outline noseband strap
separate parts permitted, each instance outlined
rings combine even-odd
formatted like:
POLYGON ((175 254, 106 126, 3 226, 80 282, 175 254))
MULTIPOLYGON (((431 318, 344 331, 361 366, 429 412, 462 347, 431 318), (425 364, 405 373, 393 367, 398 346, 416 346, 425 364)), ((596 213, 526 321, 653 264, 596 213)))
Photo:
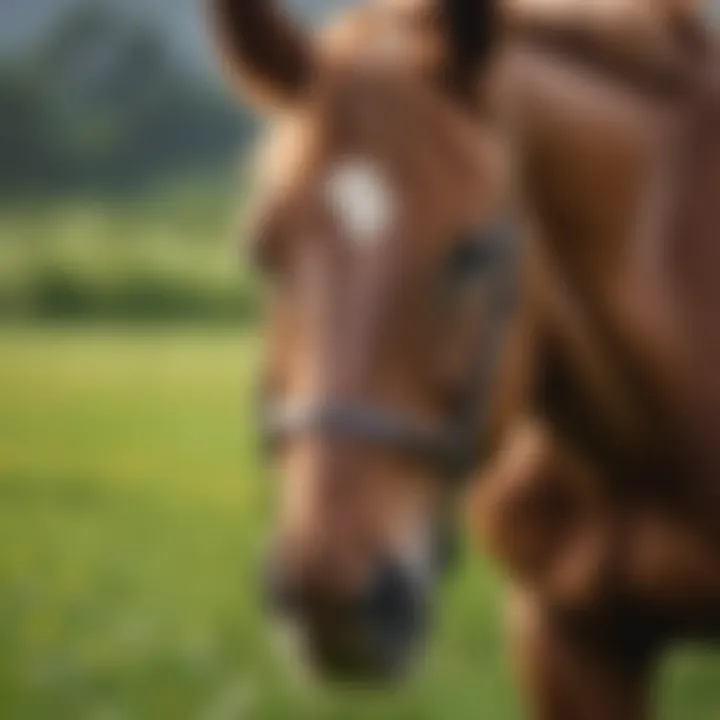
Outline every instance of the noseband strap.
POLYGON ((368 444, 392 449, 437 464, 445 471, 454 470, 468 463, 468 452, 472 446, 471 438, 465 433, 432 428, 408 414, 352 403, 336 404, 283 405, 266 410, 263 424, 267 431, 267 440, 272 443, 304 433, 356 439, 368 444))

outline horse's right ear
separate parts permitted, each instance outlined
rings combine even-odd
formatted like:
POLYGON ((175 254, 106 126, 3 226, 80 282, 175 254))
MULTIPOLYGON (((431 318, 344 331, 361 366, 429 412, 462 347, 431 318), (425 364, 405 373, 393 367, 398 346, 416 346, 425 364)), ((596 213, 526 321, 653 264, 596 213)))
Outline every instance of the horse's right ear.
POLYGON ((439 0, 440 19, 445 42, 444 77, 450 89, 463 94, 473 91, 478 75, 484 68, 498 42, 502 24, 500 0, 439 0))
POLYGON ((232 81, 261 100, 277 105, 283 105, 297 100, 310 83, 314 65, 313 50, 310 40, 271 0, 208 0, 211 21, 221 59, 232 81))

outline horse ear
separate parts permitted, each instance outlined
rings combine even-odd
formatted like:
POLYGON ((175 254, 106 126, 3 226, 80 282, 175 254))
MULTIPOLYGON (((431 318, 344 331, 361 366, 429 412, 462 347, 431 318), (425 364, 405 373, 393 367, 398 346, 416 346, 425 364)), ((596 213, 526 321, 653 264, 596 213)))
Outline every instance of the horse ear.
POLYGON ((501 30, 502 20, 499 0, 440 0, 439 9, 441 26, 445 39, 446 48, 443 78, 451 90, 466 95, 474 92, 479 73, 490 59, 501 30))
POLYGON ((221 60, 234 84, 240 83, 243 90, 274 104, 286 104, 298 99, 309 84, 313 69, 313 49, 309 38, 278 8, 273 0, 208 0, 211 22, 221 60))

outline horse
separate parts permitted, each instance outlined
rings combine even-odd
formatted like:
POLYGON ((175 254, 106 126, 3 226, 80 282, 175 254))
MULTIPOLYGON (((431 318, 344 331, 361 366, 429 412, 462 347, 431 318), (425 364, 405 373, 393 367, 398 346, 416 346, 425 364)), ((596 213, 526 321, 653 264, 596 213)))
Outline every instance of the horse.
POLYGON ((279 611, 296 621, 313 664, 340 676, 388 678, 405 668, 426 624, 434 586, 442 573, 446 527, 461 498, 457 481, 473 475, 467 504, 471 525, 503 567, 514 590, 511 621, 522 680, 536 717, 637 720, 651 713, 653 670, 667 645, 678 638, 720 636, 720 453, 720 386, 713 371, 720 349, 713 312, 720 301, 712 275, 720 217, 712 198, 720 180, 720 93, 715 44, 686 2, 590 4, 483 0, 389 0, 361 7, 312 39, 266 2, 215 0, 213 7, 218 42, 229 77, 276 115, 251 249, 273 284, 267 373, 268 424, 281 479, 279 532, 268 584, 279 611), (514 304, 506 296, 513 279, 520 280, 514 304))

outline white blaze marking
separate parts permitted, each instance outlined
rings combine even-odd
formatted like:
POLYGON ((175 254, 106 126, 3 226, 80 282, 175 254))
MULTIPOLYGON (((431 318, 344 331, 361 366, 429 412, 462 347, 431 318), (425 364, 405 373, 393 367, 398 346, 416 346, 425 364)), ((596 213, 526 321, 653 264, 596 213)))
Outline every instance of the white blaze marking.
POLYGON ((373 165, 366 161, 359 160, 347 162, 337 166, 327 178, 325 188, 328 200, 345 233, 356 245, 364 247, 376 242, 389 228, 393 220, 396 208, 393 190, 382 173, 373 165))

